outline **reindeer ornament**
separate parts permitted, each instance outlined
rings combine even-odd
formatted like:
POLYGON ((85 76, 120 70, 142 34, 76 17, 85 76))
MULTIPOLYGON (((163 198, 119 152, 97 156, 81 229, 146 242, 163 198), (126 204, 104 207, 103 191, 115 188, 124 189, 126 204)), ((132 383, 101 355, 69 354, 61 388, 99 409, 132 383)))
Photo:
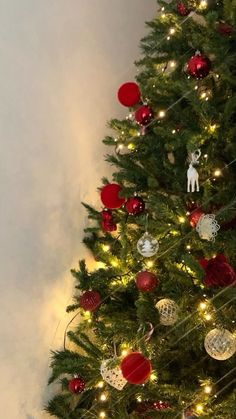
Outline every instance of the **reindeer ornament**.
POLYGON ((190 154, 188 159, 189 163, 189 167, 187 173, 187 192, 195 192, 195 189, 198 193, 199 191, 199 176, 197 171, 194 165, 198 165, 199 163, 199 161, 198 161, 201 155, 201 153, 200 149, 198 149, 191 153, 190 154))

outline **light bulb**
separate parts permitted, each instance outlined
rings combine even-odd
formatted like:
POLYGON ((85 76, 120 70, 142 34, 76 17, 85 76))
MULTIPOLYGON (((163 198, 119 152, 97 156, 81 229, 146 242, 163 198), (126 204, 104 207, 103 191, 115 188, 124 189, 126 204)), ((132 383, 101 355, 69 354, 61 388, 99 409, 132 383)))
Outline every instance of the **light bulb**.
POLYGON ((202 99, 206 98, 207 94, 206 92, 202 92, 200 96, 201 100, 202 99))
POLYGON ((211 314, 207 313, 206 312, 205 316, 204 316, 207 321, 210 321, 212 318, 211 314))
POLYGON ((199 403, 199 404, 196 405, 196 412, 200 414, 201 413, 203 413, 203 405, 199 403))
POLYGON ((199 305, 199 309, 201 310, 205 310, 207 306, 207 305, 205 302, 201 302, 199 305))
POLYGON ((176 132, 176 130, 174 128, 172 131, 172 134, 175 134, 176 132))
POLYGON ((199 6, 200 9, 204 9, 207 8, 208 5, 207 0, 201 0, 199 6))
POLYGON ((221 176, 222 173, 220 169, 216 169, 214 172, 214 176, 218 177, 221 176))
POLYGON ((158 115, 160 118, 164 118, 165 116, 165 111, 161 110, 161 112, 160 110, 158 115))
POLYGON ((102 410, 99 414, 100 419, 101 418, 105 418, 106 417, 106 413, 103 411, 102 410))
POLYGON ((104 382, 103 381, 99 381, 97 385, 98 388, 103 388, 104 384, 104 382))
POLYGON ((168 35, 167 40, 170 40, 170 36, 169 37, 168 35))
POLYGON ((179 217, 179 221, 182 225, 185 221, 185 218, 182 216, 179 217))
POLYGON ((191 248, 190 244, 189 246, 188 244, 186 247, 187 250, 190 250, 191 248))
POLYGON ((155 381, 157 378, 156 374, 153 372, 152 372, 150 376, 150 380, 153 381, 155 381))
POLYGON ((107 399, 107 398, 106 394, 102 393, 104 394, 101 394, 100 399, 102 401, 106 401, 107 399))
POLYGON ((175 61, 171 61, 170 64, 171 69, 172 68, 176 66, 176 62, 175 61))
POLYGON ((149 268, 153 267, 154 263, 154 262, 150 260, 151 261, 147 261, 147 263, 146 263, 148 268, 149 268))
POLYGON ((102 245, 102 248, 104 252, 108 252, 110 250, 110 246, 108 245, 102 245))
POLYGON ((137 401, 140 402, 142 401, 142 397, 141 396, 137 396, 137 401))
POLYGON ((208 385, 207 384, 204 388, 204 392, 207 394, 210 394, 212 391, 212 387, 208 385))
POLYGON ((175 28, 171 28, 169 32, 171 36, 172 35, 175 33, 175 28))

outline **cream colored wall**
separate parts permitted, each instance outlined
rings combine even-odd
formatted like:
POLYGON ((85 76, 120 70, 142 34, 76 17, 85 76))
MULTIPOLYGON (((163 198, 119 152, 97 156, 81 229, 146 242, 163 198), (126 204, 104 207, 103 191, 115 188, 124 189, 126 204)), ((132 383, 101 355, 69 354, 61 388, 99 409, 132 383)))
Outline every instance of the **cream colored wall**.
POLYGON ((43 418, 42 405, 48 394, 45 384, 48 373, 49 349, 59 347, 62 342, 63 329, 68 318, 63 311, 70 300, 72 281, 69 270, 86 253, 81 245, 82 231, 86 221, 80 202, 81 200, 100 205, 96 189, 102 176, 110 172, 103 160, 104 149, 100 141, 106 132, 105 123, 110 117, 125 115, 125 110, 116 102, 116 90, 121 83, 132 78, 135 73, 133 62, 138 55, 139 38, 144 34, 144 21, 153 16, 156 4, 154 0, 0 0, 0 232, 0 303, 1 317, 0 374, 0 395, 1 417, 5 419, 34 419, 43 418))

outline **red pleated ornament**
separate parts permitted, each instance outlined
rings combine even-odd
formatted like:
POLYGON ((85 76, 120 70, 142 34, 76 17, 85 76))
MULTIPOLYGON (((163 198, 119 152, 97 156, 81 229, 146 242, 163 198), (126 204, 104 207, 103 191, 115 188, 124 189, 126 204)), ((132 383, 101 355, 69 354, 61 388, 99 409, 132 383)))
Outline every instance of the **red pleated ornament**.
POLYGON ((125 204, 125 208, 129 215, 137 215, 143 213, 145 209, 145 204, 142 198, 138 196, 134 196, 129 198, 128 198, 125 204))
POLYGON ((127 82, 120 86, 120 87, 117 94, 119 102, 124 106, 128 107, 132 107, 136 105, 136 104, 140 102, 141 95, 139 87, 135 82, 127 82))
POLYGON ((85 387, 85 381, 80 377, 76 377, 72 379, 71 379, 68 384, 68 388, 70 392, 74 394, 78 394, 84 391, 85 387))
POLYGON ((117 230, 117 224, 112 221, 108 221, 102 220, 101 223, 101 227, 104 232, 113 232, 117 230))
POLYGON ((191 11, 191 9, 187 8, 185 4, 182 2, 178 2, 177 7, 177 13, 178 11, 179 15, 184 16, 190 15, 189 14, 191 11))
POLYGON ((122 360, 121 365, 121 370, 124 378, 131 384, 143 384, 147 381, 150 376, 152 368, 151 365, 150 361, 141 354, 142 353, 136 352, 134 352, 129 354, 122 360))
POLYGON ((188 217, 188 221, 189 219, 190 225, 194 228, 195 228, 200 218, 204 213, 201 209, 195 209, 193 212, 192 211, 188 217))
POLYGON ((135 113, 135 119, 137 123, 144 126, 148 124, 151 120, 153 116, 153 112, 151 108, 149 106, 145 105, 144 105, 137 109, 137 110, 135 113))
POLYGON ((205 270, 204 285, 208 287, 221 288, 231 286, 236 286, 236 273, 233 268, 228 262, 226 258, 223 254, 220 254, 215 257, 209 260, 205 259, 202 259, 199 261, 204 270, 205 270))
POLYGON ((189 75, 195 78, 200 79, 204 78, 205 77, 209 74, 211 67, 211 63, 209 59, 205 56, 201 54, 196 54, 190 58, 187 64, 187 71, 189 75))
POLYGON ((113 215, 111 210, 105 209, 102 211, 101 212, 101 217, 103 221, 112 221, 113 219, 113 215))
POLYGON ((234 31, 233 27, 225 22, 220 22, 217 26, 217 31, 222 35, 225 37, 229 37, 233 32, 234 31))
POLYGON ((139 403, 135 409, 135 412, 140 416, 139 414, 146 413, 146 412, 154 410, 164 410, 170 408, 170 404, 168 402, 156 401, 144 401, 139 403))
POLYGON ((142 272, 138 272, 136 276, 136 285, 140 292, 150 292, 154 290, 157 286, 158 284, 158 280, 156 276, 151 272, 145 271, 140 271, 142 272))
POLYGON ((122 189, 123 188, 119 185, 114 183, 111 183, 104 186, 101 191, 101 200, 105 207, 109 209, 115 209, 119 208, 124 204, 125 200, 125 199, 120 197, 119 194, 122 189))
POLYGON ((100 294, 96 291, 86 291, 80 296, 79 301, 80 305, 85 311, 89 311, 93 312, 94 311, 98 308, 101 303, 101 298, 100 294))

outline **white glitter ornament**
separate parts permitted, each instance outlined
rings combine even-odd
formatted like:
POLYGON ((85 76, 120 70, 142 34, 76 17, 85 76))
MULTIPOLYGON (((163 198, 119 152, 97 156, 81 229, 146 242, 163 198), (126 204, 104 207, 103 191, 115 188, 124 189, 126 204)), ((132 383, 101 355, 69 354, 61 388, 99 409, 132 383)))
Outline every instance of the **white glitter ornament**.
POLYGON ((124 378, 121 371, 120 366, 116 364, 116 362, 113 357, 112 359, 108 359, 103 361, 101 365, 100 370, 103 380, 107 382, 110 385, 120 391, 121 391, 127 382, 124 378))
POLYGON ((145 257, 150 257, 154 256, 157 252, 159 248, 159 244, 157 240, 151 235, 147 232, 145 232, 142 237, 138 240, 137 245, 137 249, 140 254, 145 257))
POLYGON ((204 345, 207 353, 213 358, 217 360, 226 360, 233 356, 236 351, 236 339, 232 333, 226 329, 219 329, 215 328, 208 333, 205 338, 204 345))
POLYGON ((199 219, 197 225, 196 224, 196 229, 201 239, 210 241, 214 241, 218 231, 220 227, 215 218, 215 214, 203 214, 199 219))
POLYGON ((158 310, 160 318, 160 324, 167 326, 170 326, 175 324, 178 319, 178 312, 179 308, 177 304, 173 300, 169 299, 161 299, 155 306, 158 310))

